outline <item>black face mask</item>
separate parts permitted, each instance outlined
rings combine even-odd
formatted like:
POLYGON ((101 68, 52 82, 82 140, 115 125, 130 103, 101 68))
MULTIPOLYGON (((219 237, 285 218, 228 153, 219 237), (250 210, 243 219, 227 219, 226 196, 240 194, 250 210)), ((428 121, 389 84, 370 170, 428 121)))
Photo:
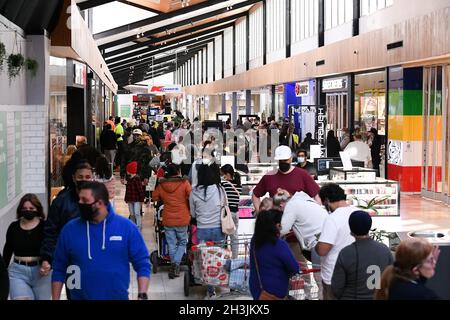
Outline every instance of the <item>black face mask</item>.
POLYGON ((94 219, 98 214, 98 209, 94 209, 93 206, 95 203, 96 202, 89 204, 83 204, 79 203, 78 205, 80 210, 81 218, 87 221, 93 221, 94 219))
POLYGON ((291 166, 291 164, 289 163, 284 162, 280 162, 279 165, 279 170, 284 173, 288 171, 289 171, 289 170, 291 166))
POLYGON ((37 215, 37 211, 27 210, 22 210, 21 213, 21 217, 22 217, 27 220, 33 220, 37 215))
POLYGON ((79 190, 89 181, 81 180, 79 181, 75 181, 75 185, 78 190, 79 190))

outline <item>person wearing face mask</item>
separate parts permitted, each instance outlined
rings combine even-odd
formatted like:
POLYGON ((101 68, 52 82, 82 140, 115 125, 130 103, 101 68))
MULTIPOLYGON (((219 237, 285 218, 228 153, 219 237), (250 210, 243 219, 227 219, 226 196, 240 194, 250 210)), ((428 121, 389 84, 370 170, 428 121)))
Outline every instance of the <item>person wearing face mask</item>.
POLYGON ((78 193, 84 183, 92 181, 94 177, 92 167, 86 162, 80 162, 74 169, 73 179, 75 187, 69 189, 54 200, 50 206, 49 213, 44 225, 44 238, 41 247, 40 253, 42 260, 40 271, 42 275, 48 275, 51 269, 53 255, 58 237, 64 225, 69 221, 80 216, 80 211, 78 205, 79 198, 78 193))
POLYGON ((68 266, 75 266, 72 276, 78 276, 79 286, 67 286, 71 300, 128 300, 129 296, 128 290, 130 283, 130 262, 137 274, 138 294, 137 298, 141 300, 148 299, 147 294, 151 269, 148 250, 141 234, 136 226, 129 220, 116 214, 109 202, 108 191, 102 183, 96 182, 88 182, 81 187, 79 193, 79 203, 80 217, 71 221, 64 226, 59 237, 54 257, 54 268, 52 276, 52 300, 59 300, 62 288, 66 278, 66 274, 68 266))
POLYGON ((381 277, 381 288, 375 292, 375 300, 439 300, 440 298, 435 292, 426 286, 427 280, 433 277, 435 273, 435 268, 439 257, 440 251, 438 247, 435 247, 426 240, 417 238, 403 241, 397 246, 395 256, 395 261, 393 265, 387 267, 384 271, 381 277))
POLYGON ((44 275, 40 273, 40 248, 43 238, 44 221, 45 217, 42 206, 36 195, 32 194, 27 194, 22 197, 19 203, 17 210, 17 220, 10 224, 6 236, 6 241, 3 252, 3 257, 6 265, 9 265, 9 279, 10 287, 9 294, 11 300, 50 300, 51 296, 51 279, 49 274, 44 275), (10 265, 11 258, 14 256, 12 263, 10 265))
POLYGON ((297 167, 305 170, 315 179, 317 179, 317 170, 313 163, 307 161, 307 151, 304 149, 298 149, 297 152, 297 167))
POLYGON ((297 192, 303 191, 320 203, 320 199, 318 195, 320 188, 307 172, 296 167, 291 166, 292 162, 292 150, 287 146, 278 146, 275 151, 275 160, 279 161, 279 171, 266 173, 253 190, 252 200, 256 213, 259 212, 259 207, 261 202, 261 198, 268 192, 271 198, 276 194, 279 188, 285 190, 291 195, 297 192))
POLYGON ((352 213, 359 210, 358 208, 351 206, 346 202, 347 196, 344 191, 339 185, 332 183, 325 185, 321 188, 319 193, 322 203, 329 214, 326 218, 321 231, 320 237, 315 247, 316 252, 321 258, 321 272, 323 291, 323 300, 334 300, 335 298, 332 291, 331 282, 334 269, 340 251, 347 246, 353 243, 354 239, 351 234, 349 223, 349 218, 352 213))

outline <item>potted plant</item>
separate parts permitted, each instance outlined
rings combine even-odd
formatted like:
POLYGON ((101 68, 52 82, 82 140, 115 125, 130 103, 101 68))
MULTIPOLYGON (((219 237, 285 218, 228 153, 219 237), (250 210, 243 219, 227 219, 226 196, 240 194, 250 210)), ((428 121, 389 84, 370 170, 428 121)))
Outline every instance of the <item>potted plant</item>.
POLYGON ((37 61, 33 59, 27 58, 25 61, 26 70, 30 72, 33 78, 34 76, 35 78, 37 71, 39 65, 37 61))
POLYGON ((6 57, 6 48, 4 44, 5 43, 0 42, 0 71, 4 70, 3 69, 3 63, 6 57))
POLYGON ((17 76, 20 72, 24 64, 25 60, 22 54, 18 53, 19 54, 13 54, 9 55, 7 63, 8 65, 8 73, 10 81, 17 76))
POLYGON ((360 199, 355 196, 351 197, 358 202, 356 206, 361 209, 368 211, 369 214, 374 215, 378 215, 379 213, 377 209, 376 208, 377 205, 383 202, 387 199, 389 199, 389 196, 381 197, 382 198, 375 197, 369 200, 360 199))

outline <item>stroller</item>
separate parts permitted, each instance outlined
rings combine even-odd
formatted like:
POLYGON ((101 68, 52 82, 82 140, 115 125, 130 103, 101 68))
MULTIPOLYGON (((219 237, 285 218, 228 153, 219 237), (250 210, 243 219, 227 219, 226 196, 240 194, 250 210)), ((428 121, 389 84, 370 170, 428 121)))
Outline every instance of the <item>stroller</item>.
MULTIPOLYGON (((162 223, 162 214, 164 209, 164 205, 156 206, 156 213, 154 217, 155 236, 155 240, 157 249, 151 253, 150 258, 152 265, 152 269, 155 274, 158 272, 158 266, 170 266, 171 262, 169 252, 168 244, 165 236, 165 232, 164 227, 162 223)), ((183 257, 181 265, 186 264, 187 258, 186 253, 183 257)))

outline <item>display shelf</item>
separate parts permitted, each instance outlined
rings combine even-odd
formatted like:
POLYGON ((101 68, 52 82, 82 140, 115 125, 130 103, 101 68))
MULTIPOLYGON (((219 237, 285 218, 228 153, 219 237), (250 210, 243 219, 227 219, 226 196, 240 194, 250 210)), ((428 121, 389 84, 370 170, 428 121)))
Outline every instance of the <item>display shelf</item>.
POLYGON ((367 211, 374 216, 400 216, 400 192, 399 183, 395 181, 381 179, 377 179, 373 181, 356 182, 354 181, 322 181, 318 182, 320 186, 322 186, 328 183, 335 183, 341 186, 347 195, 347 202, 351 205, 358 207, 362 207, 362 209, 367 211), (378 202, 367 208, 370 201, 378 202))
POLYGON ((349 170, 345 170, 344 168, 340 167, 331 168, 329 173, 330 177, 330 180, 337 181, 372 181, 376 180, 376 170, 367 168, 363 168, 355 167, 349 170))

